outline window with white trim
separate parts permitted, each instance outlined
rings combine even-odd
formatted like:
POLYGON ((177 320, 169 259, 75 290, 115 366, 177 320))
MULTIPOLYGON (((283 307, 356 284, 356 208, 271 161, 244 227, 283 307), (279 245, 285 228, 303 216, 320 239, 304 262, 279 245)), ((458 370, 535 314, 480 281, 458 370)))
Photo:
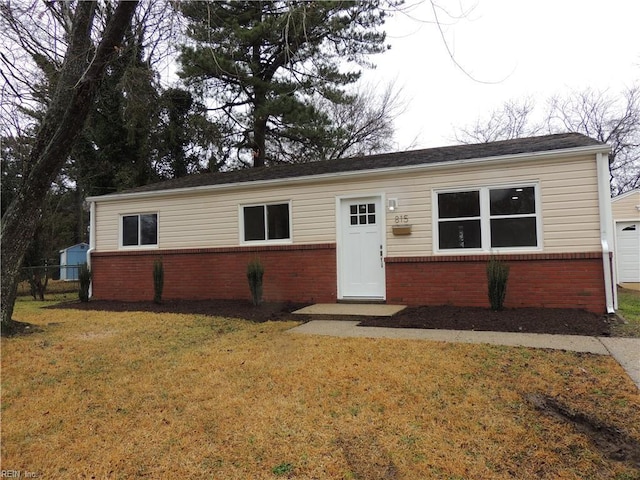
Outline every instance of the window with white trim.
POLYGON ((290 217, 290 203, 278 203, 276 204, 265 204, 244 206, 241 208, 242 216, 243 235, 242 239, 244 242, 273 241, 275 242, 291 240, 290 217))
POLYGON ((143 214, 122 215, 121 219, 121 244, 123 247, 144 246, 155 246, 158 242, 158 217, 157 213, 147 213, 143 214))
POLYGON ((473 191, 438 193, 438 226, 439 250, 466 248, 481 248, 481 241, 480 191, 473 191))
POLYGON ((484 187, 468 190, 436 192, 436 201, 437 229, 435 233, 437 250, 442 251, 471 249, 481 251, 489 251, 493 249, 536 249, 540 246, 539 231, 539 214, 537 207, 537 189, 535 185, 523 185, 510 187, 484 187))

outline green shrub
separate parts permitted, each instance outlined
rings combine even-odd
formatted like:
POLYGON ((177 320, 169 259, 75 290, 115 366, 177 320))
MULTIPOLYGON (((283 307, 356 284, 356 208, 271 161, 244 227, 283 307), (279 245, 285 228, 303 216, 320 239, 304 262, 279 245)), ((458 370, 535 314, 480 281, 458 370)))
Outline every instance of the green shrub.
POLYGON ((157 259, 154 261, 153 270, 154 296, 154 303, 160 304, 162 300, 162 296, 164 284, 164 271, 162 259, 157 259))
POLYGON ((287 475, 287 476, 293 472, 294 468, 294 466, 290 463, 282 463, 278 465, 274 467, 273 466, 272 472, 274 475, 279 476, 287 475))
POLYGON ((503 309, 503 305, 506 293, 507 284, 509 273, 509 266, 494 256, 492 256, 487 265, 488 293, 491 309, 495 311, 499 311, 503 309))
POLYGON ((89 291, 91 282, 91 278, 92 274, 87 264, 85 263, 80 265, 78 274, 79 282, 79 298, 81 302, 89 302, 89 291))
POLYGON ((262 301, 264 267, 257 257, 248 264, 247 271, 247 277, 252 298, 254 305, 259 305, 262 301))

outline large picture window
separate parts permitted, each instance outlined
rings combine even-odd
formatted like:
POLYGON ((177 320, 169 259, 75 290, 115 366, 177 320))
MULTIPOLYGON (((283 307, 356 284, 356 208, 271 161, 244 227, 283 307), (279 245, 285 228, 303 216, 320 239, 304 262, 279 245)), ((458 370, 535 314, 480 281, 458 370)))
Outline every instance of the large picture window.
POLYGON ((537 247, 537 224, 534 187, 518 187, 514 188, 489 189, 490 203, 490 220, 491 248, 512 247, 537 247))
POLYGON ((243 241, 247 242, 260 241, 276 241, 289 240, 291 237, 290 224, 289 203, 279 203, 277 204, 270 204, 247 206, 242 207, 243 225, 243 241))
POLYGON ((156 213, 141 214, 127 215, 122 216, 122 246, 126 247, 131 246, 148 246, 157 245, 158 241, 158 225, 156 213))
POLYGON ((439 249, 476 248, 481 248, 481 229, 480 210, 479 191, 442 193, 438 195, 438 211, 439 221, 438 230, 440 242, 439 249))
POLYGON ((472 249, 483 251, 500 248, 535 248, 539 246, 538 232, 539 220, 536 208, 536 187, 531 185, 523 186, 494 188, 486 187, 471 190, 437 193, 437 249, 441 251, 451 250, 472 249))

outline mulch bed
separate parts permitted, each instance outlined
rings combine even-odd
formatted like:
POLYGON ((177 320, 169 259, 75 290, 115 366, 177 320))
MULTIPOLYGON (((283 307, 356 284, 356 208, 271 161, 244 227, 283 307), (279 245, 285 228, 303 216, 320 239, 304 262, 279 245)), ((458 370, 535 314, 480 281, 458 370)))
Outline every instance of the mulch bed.
POLYGON ((373 317, 365 320, 359 324, 365 326, 465 330, 578 335, 595 336, 609 336, 611 332, 611 324, 618 321, 607 316, 576 309, 526 308, 507 309, 497 312, 487 308, 473 307, 438 306, 408 307, 391 318, 373 317))
MULTIPOLYGON (((604 315, 600 315, 576 309, 525 308, 511 309, 495 312, 487 308, 444 306, 408 307, 392 317, 358 317, 362 326, 490 331, 606 336, 610 335, 611 326, 616 320, 604 315)), ((182 301, 168 301, 158 304, 151 302, 126 302, 93 300, 87 303, 73 302, 59 304, 48 308, 66 308, 88 310, 117 311, 146 311, 150 312, 194 314, 240 318, 256 322, 287 320, 292 318, 291 313, 306 304, 266 302, 256 307, 250 301, 216 300, 182 301)), ((306 321, 311 318, 307 315, 294 317, 298 320, 306 321)))
POLYGON ((123 312, 128 311, 137 311, 161 313, 171 313, 240 318, 255 322, 275 321, 291 318, 291 312, 309 305, 289 302, 264 302, 256 307, 251 301, 237 300, 168 300, 158 304, 150 301, 140 302, 128 302, 105 300, 92 300, 84 303, 77 301, 57 304, 46 308, 56 308, 86 310, 123 312))

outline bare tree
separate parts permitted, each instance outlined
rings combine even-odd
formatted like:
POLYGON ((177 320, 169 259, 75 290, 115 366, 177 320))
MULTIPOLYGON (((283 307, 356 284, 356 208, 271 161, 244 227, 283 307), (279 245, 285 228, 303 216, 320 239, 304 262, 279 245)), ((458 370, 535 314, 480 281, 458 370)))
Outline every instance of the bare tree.
POLYGON ((520 100, 509 100, 502 107, 491 112, 487 118, 478 119, 475 124, 461 128, 455 132, 455 139, 460 143, 486 143, 496 141, 536 135, 543 130, 543 125, 534 123, 532 118, 535 108, 535 103, 531 97, 520 100))
POLYGON ((640 87, 634 86, 617 95, 612 95, 608 91, 600 92, 590 89, 565 96, 553 96, 547 102, 544 114, 536 121, 535 103, 529 98, 519 102, 513 100, 506 102, 502 108, 493 111, 488 118, 476 121, 474 125, 456 130, 455 139, 461 143, 478 143, 509 139, 548 133, 578 132, 610 145, 612 149, 610 154, 611 190, 614 195, 640 186, 640 87))
POLYGON ((635 86, 626 90, 620 96, 613 96, 606 91, 600 92, 589 89, 566 98, 554 97, 550 99, 547 121, 550 130, 579 132, 612 146, 609 160, 610 166, 612 194, 616 195, 640 186, 640 87, 635 86))
POLYGON ((335 125, 345 133, 340 144, 334 148, 329 158, 338 158, 372 154, 388 151, 393 147, 391 143, 394 131, 393 122, 406 110, 406 105, 402 99, 402 90, 395 90, 392 84, 388 84, 381 92, 375 87, 368 85, 363 85, 358 91, 353 102, 346 104, 331 104, 327 106, 335 125))
POLYGON ((113 7, 109 3, 103 4, 93 1, 32 3, 25 9, 18 9, 7 1, 0 4, 0 18, 12 48, 3 49, 3 63, 6 83, 19 99, 21 92, 30 92, 34 97, 39 92, 28 88, 29 79, 20 73, 21 66, 16 58, 7 57, 6 51, 24 52, 25 69, 38 67, 48 77, 48 99, 43 106, 33 145, 29 154, 28 168, 21 186, 2 217, 1 237, 2 241, 1 287, 2 327, 9 328, 14 307, 19 269, 30 241, 40 221, 43 203, 52 184, 67 159, 73 144, 84 124, 107 66, 118 54, 123 37, 130 26, 138 1, 122 1, 113 7), (104 18, 101 26, 97 21, 99 9, 113 8, 104 18))
MULTIPOLYGON (((277 148, 281 153, 283 163, 301 163, 328 160, 379 153, 391 150, 394 131, 394 121, 404 110, 406 106, 401 96, 401 91, 395 90, 393 85, 389 84, 381 91, 374 85, 360 85, 352 95, 350 101, 343 103, 334 103, 319 95, 313 99, 314 108, 326 117, 325 129, 331 130, 327 134, 332 140, 318 141, 304 129, 298 132, 292 129, 275 136, 279 141, 277 148), (294 137, 289 138, 293 132, 294 137)), ((322 132, 323 128, 318 128, 314 133, 322 132)), ((277 122, 274 122, 274 128, 278 128, 277 122)))

